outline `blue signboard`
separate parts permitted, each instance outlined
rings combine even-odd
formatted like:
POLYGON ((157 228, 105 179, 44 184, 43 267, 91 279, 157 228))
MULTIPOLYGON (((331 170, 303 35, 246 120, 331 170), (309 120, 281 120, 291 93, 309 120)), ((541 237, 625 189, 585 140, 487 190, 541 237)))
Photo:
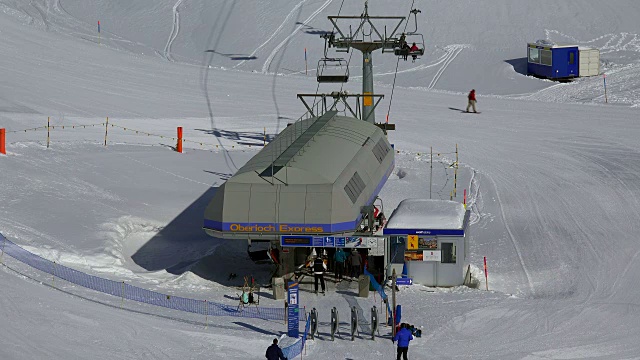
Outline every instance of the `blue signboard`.
POLYGON ((338 247, 345 247, 346 243, 346 238, 344 237, 336 237, 335 240, 335 246, 338 247))
POLYGON ((324 247, 335 247, 335 237, 324 237, 324 247))
POLYGON ((397 278, 396 281, 396 285, 412 285, 413 281, 412 282, 412 278, 397 278))
POLYGON ((316 247, 323 247, 324 245, 324 238, 322 237, 313 237, 313 246, 316 247))
POLYGON ((299 334, 299 291, 298 282, 289 281, 288 286, 288 308, 287 312, 288 326, 288 330, 287 335, 290 337, 298 338, 299 334))

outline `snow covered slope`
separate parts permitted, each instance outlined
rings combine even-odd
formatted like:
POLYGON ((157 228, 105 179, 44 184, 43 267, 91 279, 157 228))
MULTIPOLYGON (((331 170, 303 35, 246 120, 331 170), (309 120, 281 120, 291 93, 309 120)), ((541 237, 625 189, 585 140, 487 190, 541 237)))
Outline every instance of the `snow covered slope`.
MULTIPOLYGON (((423 12, 418 17, 418 30, 425 38, 426 54, 419 63, 399 62, 398 85, 458 92, 476 88, 479 93, 504 95, 521 94, 537 99, 585 102, 593 100, 604 102, 601 79, 582 79, 568 89, 534 94, 554 84, 526 76, 526 43, 543 39, 598 48, 602 51, 603 71, 609 72, 610 101, 634 105, 640 85, 639 77, 640 29, 637 19, 640 3, 633 0, 587 1, 467 0, 453 2, 396 0, 391 7, 386 1, 370 0, 370 15, 407 16, 412 4, 423 12)), ((363 2, 330 0, 266 1, 143 0, 124 4, 107 1, 59 0, 38 0, 27 4, 17 1, 3 1, 5 14, 13 15, 23 23, 42 30, 64 34, 87 42, 98 43, 97 20, 101 20, 102 30, 100 41, 105 46, 170 61, 247 71, 301 75, 305 71, 304 48, 308 55, 308 67, 313 75, 317 60, 323 56, 323 42, 318 36, 320 32, 332 30, 328 15, 359 15, 363 9, 363 2)), ((376 54, 374 60, 378 82, 392 84, 397 61, 395 56, 376 54)), ((352 73, 360 72, 361 58, 357 54, 341 54, 351 60, 352 73)), ((412 32, 415 27, 413 20, 400 28, 412 32)))

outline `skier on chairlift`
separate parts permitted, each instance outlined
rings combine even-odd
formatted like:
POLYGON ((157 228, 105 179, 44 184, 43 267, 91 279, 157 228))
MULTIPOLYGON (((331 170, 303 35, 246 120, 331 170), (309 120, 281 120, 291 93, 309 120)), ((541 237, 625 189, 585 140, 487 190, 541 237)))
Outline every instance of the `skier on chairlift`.
POLYGON ((416 62, 415 61, 417 58, 417 53, 419 50, 419 49, 415 42, 411 45, 410 51, 412 54, 412 58, 413 58, 412 62, 416 62))

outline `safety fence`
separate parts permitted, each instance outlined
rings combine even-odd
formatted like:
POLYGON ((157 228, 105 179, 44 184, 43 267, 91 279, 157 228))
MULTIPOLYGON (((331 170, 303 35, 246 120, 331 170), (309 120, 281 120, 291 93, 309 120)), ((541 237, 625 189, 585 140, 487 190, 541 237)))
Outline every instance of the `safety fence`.
MULTIPOLYGON (((183 127, 177 127, 177 136, 158 134, 113 123, 107 117, 105 122, 90 124, 79 124, 51 125, 49 117, 46 126, 18 130, 6 131, 6 129, 0 129, 0 152, 6 154, 5 142, 7 141, 7 135, 25 132, 46 130, 46 139, 47 149, 50 145, 51 131, 78 129, 97 128, 104 129, 104 139, 100 139, 104 146, 108 145, 109 140, 108 136, 115 130, 133 135, 163 139, 175 141, 175 151, 182 152, 183 144, 191 143, 193 147, 208 150, 219 149, 244 151, 255 147, 264 148, 270 143, 275 154, 280 154, 285 150, 312 125, 314 121, 303 121, 311 118, 310 114, 307 112, 279 135, 267 134, 265 127, 262 133, 256 133, 236 134, 228 139, 231 143, 224 144, 220 143, 216 144, 191 139, 190 136, 183 137, 183 127)), ((427 151, 406 151, 393 148, 397 154, 412 155, 421 161, 425 161, 430 167, 430 179, 432 179, 435 165, 436 176, 445 176, 445 182, 432 190, 432 180, 430 180, 429 191, 429 197, 436 196, 441 199, 447 199, 452 200, 457 197, 457 182, 459 163, 459 154, 457 143, 454 152, 434 151, 432 147, 427 151)))
MULTIPOLYGON (((5 129, 5 134, 27 133, 33 131, 47 131, 46 140, 48 145, 51 136, 50 131, 89 129, 98 127, 105 130, 105 139, 100 138, 101 143, 104 139, 106 145, 108 141, 109 129, 115 129, 137 135, 148 137, 178 141, 179 137, 165 134, 154 133, 117 124, 107 118, 106 122, 95 123, 91 124, 79 124, 51 125, 48 118, 47 125, 43 126, 10 131, 5 129)), ((273 140, 275 135, 266 133, 266 128, 264 128, 262 133, 251 133, 255 135, 262 137, 262 141, 254 144, 242 143, 228 146, 189 139, 188 137, 182 137, 182 142, 210 148, 236 148, 240 149, 256 147, 264 147, 273 140)), ((425 156, 429 156, 433 159, 431 162, 445 164, 447 167, 452 168, 457 165, 457 161, 449 159, 448 155, 453 157, 458 155, 457 150, 453 152, 446 152, 430 150, 424 151, 406 151, 396 149, 396 153, 409 154, 421 157, 425 156)), ((292 124, 294 127, 291 133, 298 137, 302 133, 311 125, 308 122, 297 124, 302 120, 310 119, 309 113, 305 113, 305 115, 292 124)), ((281 139, 281 141, 291 141, 287 139, 281 139)), ((257 140, 254 135, 253 140, 257 140)))
POLYGON ((106 279, 84 273, 45 259, 22 248, 0 234, 0 261, 5 253, 15 259, 34 268, 58 278, 83 287, 118 297, 123 300, 131 300, 176 310, 209 316, 226 316, 284 321, 285 317, 284 308, 273 308, 253 306, 249 307, 239 307, 226 304, 212 302, 205 300, 199 300, 159 293, 134 286, 125 283, 106 279))
POLYGON ((282 348, 283 355, 288 359, 293 359, 297 356, 301 354, 305 347, 308 334, 309 335, 311 318, 305 315, 306 317, 306 322, 305 329, 303 333, 301 338, 300 338, 293 344, 286 347, 282 348))
POLYGON ((28 133, 34 131, 38 132, 42 131, 46 132, 46 141, 47 147, 49 147, 53 131, 91 129, 97 127, 104 130, 104 140, 101 136, 98 140, 101 142, 104 141, 104 145, 107 146, 109 139, 109 135, 113 135, 109 130, 117 130, 128 133, 131 135, 136 135, 176 141, 180 140, 183 143, 190 143, 195 146, 199 145, 204 148, 229 148, 233 149, 237 148, 241 149, 255 147, 263 147, 272 139, 273 135, 268 135, 265 127, 262 133, 256 133, 253 137, 256 142, 253 144, 247 143, 232 145, 226 145, 210 143, 205 142, 182 137, 163 134, 154 133, 117 124, 111 121, 107 117, 105 122, 89 124, 78 124, 52 125, 49 117, 45 126, 36 127, 9 131, 4 130, 6 134, 28 133), (259 135, 262 141, 256 141, 259 135))

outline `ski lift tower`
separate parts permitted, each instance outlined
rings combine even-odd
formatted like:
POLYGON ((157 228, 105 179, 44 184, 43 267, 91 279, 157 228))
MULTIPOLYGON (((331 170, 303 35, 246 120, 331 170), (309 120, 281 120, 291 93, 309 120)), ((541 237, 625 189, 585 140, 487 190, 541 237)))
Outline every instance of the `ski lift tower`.
POLYGON ((401 24, 405 21, 406 17, 402 16, 370 16, 368 13, 368 1, 365 1, 365 5, 364 12, 358 16, 328 16, 328 18, 334 26, 335 32, 328 34, 328 40, 329 46, 335 47, 337 52, 347 52, 352 48, 361 51, 363 55, 362 120, 375 124, 375 117, 373 97, 373 64, 372 53, 377 50, 382 49, 382 53, 389 52, 394 52, 394 49, 399 49, 402 44, 400 39, 395 36, 401 24), (397 23, 390 33, 387 32, 387 26, 384 24, 384 30, 380 31, 373 22, 377 23, 384 22, 397 23), (343 20, 349 21, 351 25, 357 20, 358 22, 355 31, 350 24, 348 32, 340 28, 338 21, 343 20))

